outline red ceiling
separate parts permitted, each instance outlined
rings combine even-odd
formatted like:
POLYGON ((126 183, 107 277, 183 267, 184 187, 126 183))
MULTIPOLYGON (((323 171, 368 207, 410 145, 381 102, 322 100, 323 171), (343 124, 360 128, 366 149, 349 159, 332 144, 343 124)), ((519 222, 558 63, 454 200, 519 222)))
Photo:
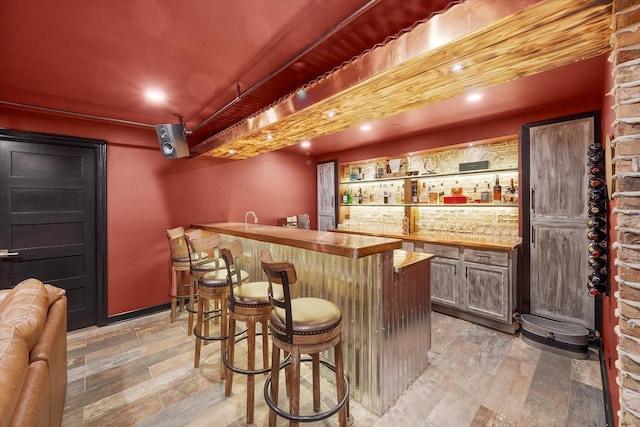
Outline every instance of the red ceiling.
MULTIPOLYGON (((177 121, 173 114, 183 115, 189 130, 201 127, 189 140, 195 143, 239 121, 378 43, 447 6, 448 0, 238 0, 90 0, 0 0, 0 102, 22 104, 150 125, 177 121), (166 91, 168 99, 161 105, 150 104, 142 95, 149 87, 166 91), (235 103, 205 126, 199 126, 206 119, 229 103, 235 103), (236 80, 242 81, 242 99, 236 103, 236 80), (243 93, 260 81, 262 85, 248 93, 243 93), (311 44, 314 48, 299 56, 311 44), (326 40, 318 42, 328 32, 326 40)), ((364 136, 351 130, 324 138, 311 153, 332 151, 390 136, 506 112, 569 99, 587 91, 602 90, 604 59, 598 58, 494 88, 494 94, 484 99, 485 104, 470 106, 453 100, 381 122, 374 132, 364 136)))

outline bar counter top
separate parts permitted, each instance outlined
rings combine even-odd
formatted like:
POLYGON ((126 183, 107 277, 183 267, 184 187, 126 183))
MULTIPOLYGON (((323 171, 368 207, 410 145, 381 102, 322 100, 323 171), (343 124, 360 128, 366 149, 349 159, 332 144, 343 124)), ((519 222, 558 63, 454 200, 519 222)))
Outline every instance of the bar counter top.
POLYGON ((402 248, 402 240, 395 238, 362 235, 343 233, 339 231, 334 232, 298 229, 257 224, 250 224, 226 222, 224 223, 207 223, 191 224, 195 228, 199 228, 219 233, 252 239, 260 241, 296 247, 324 253, 342 256, 356 259, 378 253, 402 248))
POLYGON ((399 239, 407 241, 418 241, 428 243, 433 243, 451 245, 456 245, 479 248, 503 250, 511 250, 520 246, 521 242, 482 242, 473 240, 457 239, 437 238, 427 237, 424 235, 412 233, 413 234, 403 234, 401 235, 389 233, 383 233, 345 229, 331 229, 330 232, 346 233, 355 235, 383 237, 399 239))

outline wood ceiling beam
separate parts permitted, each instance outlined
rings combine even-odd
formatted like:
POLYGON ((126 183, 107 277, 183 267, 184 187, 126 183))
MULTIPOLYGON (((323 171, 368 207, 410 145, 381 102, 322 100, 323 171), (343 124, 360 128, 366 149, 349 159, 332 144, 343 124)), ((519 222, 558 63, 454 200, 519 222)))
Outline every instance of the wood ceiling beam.
POLYGON ((455 97, 475 89, 485 88, 596 56, 610 50, 609 42, 611 31, 611 0, 574 0, 570 2, 551 0, 468 0, 421 24, 392 41, 365 54, 343 67, 313 82, 257 114, 203 141, 191 149, 192 154, 234 159, 248 158, 357 126, 365 122, 387 117, 455 97), (465 68, 458 72, 453 71, 453 66, 461 62, 465 68), (330 110, 336 113, 332 119, 325 115, 330 110))

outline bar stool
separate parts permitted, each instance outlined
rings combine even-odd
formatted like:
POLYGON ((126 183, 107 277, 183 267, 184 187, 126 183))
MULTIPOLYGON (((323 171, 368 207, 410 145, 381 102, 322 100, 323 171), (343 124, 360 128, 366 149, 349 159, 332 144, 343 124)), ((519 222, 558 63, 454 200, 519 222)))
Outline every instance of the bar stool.
MULTIPOLYGON (((194 368, 199 368, 202 342, 215 340, 220 341, 221 347, 220 370, 221 378, 226 377, 222 357, 224 355, 229 331, 227 322, 228 316, 227 310, 229 291, 227 284, 227 273, 223 259, 218 258, 209 258, 200 262, 190 259, 190 274, 197 284, 198 299, 196 313, 196 322, 193 332, 195 338, 194 368), (209 335, 209 322, 213 319, 220 320, 220 335, 216 336, 209 335), (219 309, 209 310, 209 301, 215 301, 219 303, 219 309), (211 269, 213 265, 217 269, 211 269)), ((190 256, 194 253, 216 249, 222 244, 220 234, 215 234, 211 236, 195 239, 185 235, 190 256)), ((249 280, 247 271, 240 270, 234 279, 238 278, 237 284, 249 280)))
MULTIPOLYGON (((234 240, 224 244, 220 248, 220 254, 226 264, 229 295, 229 331, 235 331, 237 321, 246 323, 247 329, 246 335, 236 341, 247 339, 247 369, 242 369, 234 365, 236 339, 229 339, 227 353, 223 355, 223 360, 226 367, 225 396, 231 396, 233 384, 233 372, 247 375, 246 406, 246 423, 253 423, 254 416, 255 390, 255 375, 270 371, 268 344, 268 322, 272 309, 268 294, 269 286, 269 281, 255 282, 247 282, 236 285, 240 280, 238 276, 240 271, 236 265, 236 260, 243 252, 241 240, 234 240), (263 369, 256 369, 255 365, 256 327, 259 322, 261 327, 263 358, 263 369)), ((283 299, 282 286, 274 284, 272 291, 274 298, 283 299)))
POLYGON ((184 302, 190 298, 186 293, 185 286, 187 286, 185 275, 189 270, 189 259, 184 237, 184 227, 175 227, 177 228, 167 229, 166 233, 169 243, 172 262, 172 268, 171 287, 168 294, 171 298, 171 305, 170 320, 172 324, 176 321, 177 313, 177 308, 178 302, 182 312, 184 308, 184 302))
MULTIPOLYGON (((191 281, 187 278, 190 267, 190 261, 186 242, 184 237, 185 231, 182 226, 170 229, 166 229, 166 233, 169 243, 172 262, 171 285, 169 292, 171 300, 170 320, 173 324, 176 320, 178 303, 180 308, 180 312, 184 310, 184 304, 186 300, 191 306, 191 299, 190 292, 187 292, 185 288, 191 286, 191 281)), ((205 258, 207 254, 203 252, 196 255, 196 258, 201 259, 205 258)), ((202 230, 190 230, 189 233, 196 233, 199 237, 202 233, 202 230)))
MULTIPOLYGON (((189 303, 187 307, 188 314, 188 321, 187 332, 190 337, 194 328, 194 315, 198 313, 196 305, 198 297, 198 277, 209 272, 217 270, 225 270, 224 261, 219 256, 218 251, 218 247, 222 244, 222 240, 219 234, 199 229, 191 229, 184 233, 184 239, 187 247, 189 266, 189 270, 191 277, 191 282, 189 298, 189 303), (200 250, 194 249, 191 244, 191 240, 208 238, 205 240, 199 240, 200 250)), ((219 300, 214 300, 214 309, 219 309, 219 300)))
POLYGON ((328 300, 310 297, 292 299, 290 288, 297 280, 296 270, 292 263, 285 261, 274 262, 269 249, 264 249, 260 255, 261 264, 270 282, 269 297, 273 308, 270 318, 270 328, 272 343, 272 360, 280 360, 280 350, 290 353, 290 387, 289 394, 290 408, 288 413, 277 407, 279 372, 282 367, 272 363, 271 373, 265 382, 264 395, 266 402, 270 409, 269 426, 275 426, 277 415, 289 420, 291 426, 296 426, 300 422, 312 422, 322 420, 339 412, 339 426, 344 427, 347 423, 347 405, 349 394, 349 384, 343 368, 341 337, 342 315, 338 306, 328 300), (336 375, 337 405, 326 412, 314 415, 299 416, 300 373, 300 361, 312 361, 313 397, 313 408, 316 413, 320 410, 319 370, 320 362, 334 371, 336 375), (335 364, 320 358, 319 352, 334 348, 335 364), (282 284, 284 299, 277 299, 271 289, 275 283, 282 284), (311 359, 301 359, 301 354, 311 355, 311 359))

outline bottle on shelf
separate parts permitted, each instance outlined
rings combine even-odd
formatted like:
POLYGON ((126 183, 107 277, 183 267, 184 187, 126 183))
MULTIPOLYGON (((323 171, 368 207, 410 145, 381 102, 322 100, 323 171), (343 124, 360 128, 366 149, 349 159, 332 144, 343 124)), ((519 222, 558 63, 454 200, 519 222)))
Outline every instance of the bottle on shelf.
POLYGON ((418 184, 417 180, 411 180, 412 201, 413 204, 417 204, 419 202, 418 191, 418 184))
POLYGON ((430 188, 431 187, 427 188, 426 182, 423 181, 419 195, 419 203, 428 203, 429 201, 429 194, 430 188))
POLYGON ((428 200, 429 204, 437 204, 438 202, 438 194, 433 187, 429 187, 428 190, 428 200))
POLYGON ((499 182, 499 175, 496 175, 495 184, 493 188, 493 202, 496 203, 500 203, 502 199, 502 188, 499 182))
POLYGON ((478 186, 476 185, 475 184, 473 192, 471 196, 470 201, 472 203, 477 203, 481 202, 481 196, 479 192, 478 191, 478 186))
POLYGON ((490 203, 491 201, 491 196, 490 185, 489 183, 485 181, 486 187, 486 189, 481 192, 481 202, 484 203, 490 203))

